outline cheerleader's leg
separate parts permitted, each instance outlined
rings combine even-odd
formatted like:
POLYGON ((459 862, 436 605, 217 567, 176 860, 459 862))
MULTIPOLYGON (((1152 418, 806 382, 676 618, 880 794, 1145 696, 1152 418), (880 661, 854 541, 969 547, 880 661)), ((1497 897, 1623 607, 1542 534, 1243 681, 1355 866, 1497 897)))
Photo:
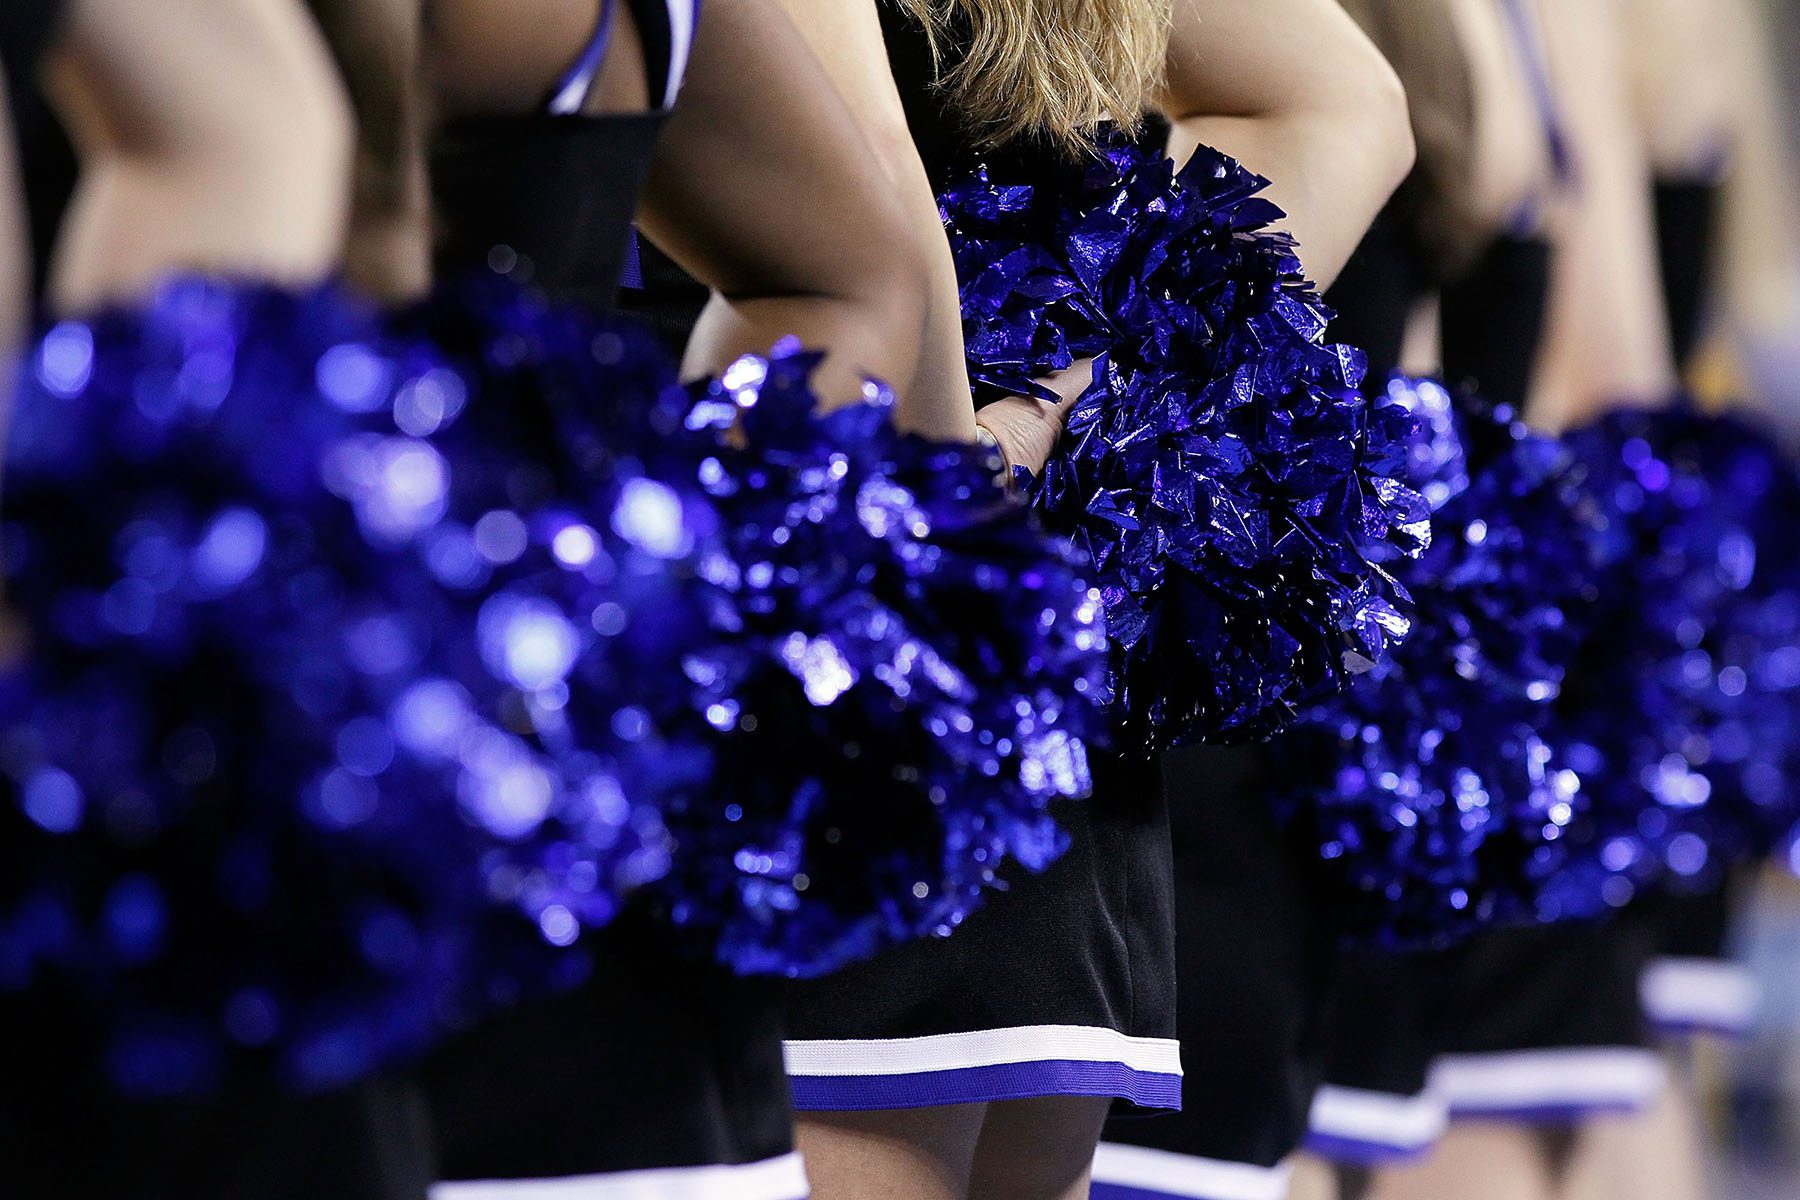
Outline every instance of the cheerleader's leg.
POLYGON ((812 1200, 962 1200, 969 1195, 977 1147, 988 1105, 973 1104, 879 1111, 810 1113, 799 1118, 797 1138, 812 1187, 812 1200))

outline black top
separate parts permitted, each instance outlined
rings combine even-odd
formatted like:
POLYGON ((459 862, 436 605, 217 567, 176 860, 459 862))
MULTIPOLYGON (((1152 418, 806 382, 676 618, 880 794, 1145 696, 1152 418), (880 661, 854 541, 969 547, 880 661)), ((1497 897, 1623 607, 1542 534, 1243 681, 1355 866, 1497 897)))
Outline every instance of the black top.
POLYGON ((1721 192, 1720 183, 1710 179, 1659 179, 1654 186, 1655 215, 1662 283, 1675 360, 1684 372, 1688 367, 1699 340, 1710 284, 1710 275, 1716 238, 1716 218, 1721 192))
POLYGON ((433 192, 445 230, 438 253, 439 269, 448 272, 489 265, 526 279, 555 297, 609 311, 615 306, 620 277, 632 245, 631 225, 653 158, 657 138, 685 66, 700 0, 628 0, 644 45, 654 108, 646 113, 587 115, 581 111, 604 58, 616 0, 604 0, 599 26, 589 46, 537 113, 462 119, 447 126, 432 149, 433 192))
POLYGON ((1492 242, 1467 273, 1443 289, 1441 304, 1441 332, 1445 382, 1453 387, 1474 386, 1490 404, 1524 412, 1546 318, 1552 249, 1543 238, 1506 235, 1492 242))
POLYGON ((41 57, 54 38, 65 7, 63 0, 3 0, 0 4, 0 62, 6 74, 8 99, 30 221, 34 297, 43 296, 50 257, 76 183, 77 165, 72 146, 39 90, 38 70, 41 57))
POLYGON ((956 33, 949 36, 943 63, 934 63, 930 40, 923 26, 889 0, 881 0, 878 6, 890 64, 912 136, 935 191, 941 192, 959 176, 979 165, 987 165, 1003 178, 1028 178, 1047 165, 1066 163, 1070 152, 1047 140, 1027 137, 1000 145, 983 145, 965 119, 952 108, 937 85, 940 67, 945 74, 954 66, 956 33))
POLYGON ((0 7, 0 64, 4 69, 15 101, 32 88, 39 59, 54 35, 64 7, 63 0, 7 0, 0 7))
POLYGON ((1439 283, 1431 264, 1396 203, 1381 213, 1325 298, 1338 314, 1328 332, 1331 339, 1360 347, 1368 355, 1370 384, 1378 388, 1399 365, 1408 318, 1417 303, 1435 287, 1440 289, 1443 376, 1449 387, 1475 390, 1487 402, 1521 411, 1527 399, 1542 333, 1549 284, 1550 248, 1542 239, 1507 235, 1492 240, 1469 268, 1454 279, 1439 283))
POLYGON ((1399 199, 1385 206, 1324 298, 1337 314, 1330 327, 1329 338, 1361 348, 1368 357, 1368 379, 1372 387, 1380 388, 1400 364, 1409 315, 1435 284, 1399 199))

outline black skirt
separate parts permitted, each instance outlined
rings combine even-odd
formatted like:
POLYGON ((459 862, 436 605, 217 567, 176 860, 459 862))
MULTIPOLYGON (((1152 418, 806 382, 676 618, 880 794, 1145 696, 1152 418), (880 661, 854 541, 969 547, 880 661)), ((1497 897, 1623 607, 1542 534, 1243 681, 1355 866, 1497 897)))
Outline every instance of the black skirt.
POLYGON ((94 1034, 65 1008, 47 1012, 47 1006, 14 997, 0 1009, 0 1193, 16 1200, 412 1200, 424 1200, 434 1177, 428 1118, 421 1093, 408 1081, 381 1078, 333 1093, 301 1097, 285 1094, 271 1086, 238 1083, 204 1100, 127 1101, 107 1082, 94 1058, 94 1034))
POLYGON ((1660 898, 1647 905, 1648 918, 1655 927, 1656 945, 1641 984, 1642 1004, 1653 1029, 1660 1038, 1677 1041, 1702 1034, 1742 1040, 1754 1032, 1764 999, 1760 981, 1750 968, 1732 958, 1729 946, 1731 927, 1744 879, 1736 876, 1712 890, 1691 896, 1660 898))
POLYGON ((1282 1163, 1300 1144, 1324 1061, 1326 1005, 1333 961, 1332 932, 1308 847, 1279 829, 1264 788, 1266 750, 1198 748, 1167 755, 1166 772, 1174 819, 1178 939, 1179 1030, 1185 1067, 1180 1114, 1110 1121, 1096 1161, 1093 1194, 1099 1200, 1134 1200, 1162 1196, 1212 1200, 1283 1200, 1287 1185, 1282 1163))
POLYGON ((579 1196, 586 1200, 671 1196, 708 1200, 801 1200, 808 1192, 792 1138, 792 1117, 781 1054, 779 985, 735 977, 719 966, 684 956, 670 946, 667 933, 648 919, 628 914, 596 938, 599 966, 588 985, 554 1000, 521 1006, 445 1048, 422 1072, 434 1123, 442 1183, 434 1200, 479 1200, 502 1196, 529 1197, 552 1180, 558 1197, 579 1196))
POLYGON ((1018 874, 953 936, 904 945, 826 979, 794 985, 789 992, 787 1063, 797 1109, 864 1110, 924 1107, 1059 1095, 1105 1096, 1142 1108, 1174 1108, 1180 1104, 1180 1049, 1175 1037, 1172 865, 1165 793, 1155 763, 1100 759, 1093 799, 1066 807, 1060 815, 1072 841, 1064 856, 1041 875, 1018 874))
POLYGON ((1667 1082, 1664 1061, 1651 1045, 1651 1032, 1639 999, 1640 978, 1654 951, 1654 926, 1631 911, 1605 924, 1511 930, 1487 934, 1453 952, 1431 1005, 1437 1015, 1434 1039, 1440 1053, 1432 1068, 1431 1085, 1455 1118, 1557 1125, 1577 1123, 1602 1114, 1638 1112, 1653 1104, 1667 1082))
POLYGON ((1366 949, 1341 953, 1331 1002, 1330 1037, 1324 1080, 1312 1102, 1306 1148, 1316 1155, 1341 1164, 1368 1167, 1397 1164, 1425 1157, 1443 1135, 1449 1124, 1449 1106, 1431 1085, 1431 1071, 1438 1052, 1433 1020, 1451 960, 1442 953, 1398 954, 1366 949))

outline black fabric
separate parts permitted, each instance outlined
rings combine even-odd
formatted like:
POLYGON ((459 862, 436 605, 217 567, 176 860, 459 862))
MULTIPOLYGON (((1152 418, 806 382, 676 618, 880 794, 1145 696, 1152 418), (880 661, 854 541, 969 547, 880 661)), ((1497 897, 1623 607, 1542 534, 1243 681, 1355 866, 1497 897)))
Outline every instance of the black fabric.
POLYGON ((1436 1049, 1432 1026, 1448 960, 1440 954, 1401 955, 1367 950, 1343 952, 1338 959, 1332 997, 1330 1046, 1323 1081, 1336 1086, 1404 1098, 1416 1097, 1425 1091, 1436 1049))
POLYGON ((985 162, 1006 176, 1029 176, 1035 167, 1066 161, 1070 151, 1048 141, 1029 137, 1001 145, 979 144, 969 124, 954 109, 945 93, 937 85, 941 72, 947 73, 954 67, 960 35, 955 26, 943 40, 943 61, 935 64, 931 44, 922 25, 892 0, 880 0, 879 10, 888 56, 912 136, 935 192, 941 191, 958 177, 985 162))
POLYGON ((1496 931, 1452 952, 1432 1004, 1438 1013, 1436 1044, 1446 1054, 1478 1054, 1529 1050, 1598 1047, 1640 1047, 1650 1045, 1650 1031, 1640 1006, 1639 980, 1656 947, 1656 926, 1636 913, 1627 913, 1607 923, 1496 931))
POLYGON ((4 69, 15 96, 34 87, 39 60, 55 35, 65 5, 63 0, 7 0, 0 8, 0 66, 4 69))
POLYGON ((737 978, 720 966, 679 956, 660 925, 632 913, 593 939, 599 963, 587 986, 549 1001, 520 1006, 441 1050, 422 1073, 440 1148, 442 1177, 449 1179, 547 1179, 635 1170, 759 1162, 791 1152, 793 1146, 789 1098, 782 1056, 778 984, 737 978))
POLYGON ((684 352, 689 337, 710 297, 709 289, 689 275, 651 243, 640 239, 639 254, 642 287, 624 287, 619 298, 620 309, 650 324, 672 354, 679 356, 684 352))
POLYGON ((1542 239, 1504 236, 1492 242, 1465 274, 1445 285, 1441 295, 1441 332, 1445 382, 1453 387, 1474 387, 1488 403, 1521 412, 1527 402, 1546 316, 1550 273, 1550 245, 1542 239))
POLYGON ((1677 365, 1686 371, 1698 343, 1711 282, 1721 185, 1713 180, 1659 179, 1653 189, 1660 271, 1672 345, 1677 365))
POLYGON ((1407 224, 1408 210, 1398 198, 1385 206, 1324 298, 1336 314, 1327 336, 1333 341, 1360 347, 1368 357, 1368 380, 1378 387, 1399 367, 1409 319, 1416 305, 1435 284, 1407 224))
POLYGON ((310 1097, 282 1095, 271 1088, 239 1086, 211 1099, 174 1102, 128 1102, 107 1085, 92 1058, 91 1029, 16 996, 0 1007, 0 1193, 12 1200, 391 1200, 423 1200, 433 1179, 428 1123, 421 1093, 405 1081, 373 1080, 345 1091, 310 1097))
POLYGON ((29 215, 34 297, 41 299, 45 291, 52 252, 75 185, 77 165, 72 146, 40 90, 39 60, 53 41, 65 6, 63 0, 7 0, 0 4, 0 62, 6 73, 9 106, 29 215))
POLYGON ((1169 753, 1165 760, 1175 848, 1179 1020, 1184 1072, 1182 1112, 1147 1120, 1110 1122, 1105 1138, 1197 1157, 1271 1168, 1298 1148, 1324 1063, 1328 989, 1334 958, 1324 896, 1317 892, 1308 849, 1279 830, 1265 797, 1266 750, 1200 747, 1169 753))
POLYGON ((1064 856, 1039 876, 1016 870, 1007 891, 997 893, 951 937, 911 942, 824 979, 790 986, 787 1036, 802 1040, 902 1038, 1038 1025, 1071 1025, 1108 1028, 1139 1038, 1175 1037, 1174 916, 1168 811, 1155 763, 1100 756, 1096 761, 1093 799, 1068 805, 1059 815, 1072 840, 1064 856))
POLYGON ((1452 950, 1408 957, 1372 952, 1343 956, 1333 1002, 1334 1034, 1324 1080, 1335 1085, 1409 1098, 1423 1092, 1432 1062, 1440 1055, 1483 1055, 1539 1050, 1635 1047, 1649 1046, 1651 1030, 1639 1006, 1639 977, 1656 952, 1662 927, 1647 908, 1635 908, 1607 923, 1493 931, 1452 950))
POLYGON ((1716 887, 1695 895, 1658 897, 1646 903, 1646 916, 1656 927, 1656 954, 1661 957, 1693 958, 1722 960, 1728 957, 1728 945, 1737 899, 1742 883, 1741 878, 1735 875, 1716 887))
POLYGON ((664 116, 648 113, 597 117, 532 115, 467 119, 448 126, 432 150, 433 193, 444 229, 437 256, 440 270, 449 274, 486 265, 513 273, 556 297, 606 311, 614 307, 634 217, 664 116))
MULTIPOLYGON (((555 115, 545 112, 468 118, 449 123, 431 148, 432 187, 443 230, 436 258, 440 272, 451 274, 484 266, 505 271, 559 299, 610 312, 617 306, 619 285, 633 241, 633 223, 667 111, 641 113, 555 115)), ((653 106, 660 105, 665 84, 675 68, 669 10, 660 0, 627 0, 642 44, 653 106)))

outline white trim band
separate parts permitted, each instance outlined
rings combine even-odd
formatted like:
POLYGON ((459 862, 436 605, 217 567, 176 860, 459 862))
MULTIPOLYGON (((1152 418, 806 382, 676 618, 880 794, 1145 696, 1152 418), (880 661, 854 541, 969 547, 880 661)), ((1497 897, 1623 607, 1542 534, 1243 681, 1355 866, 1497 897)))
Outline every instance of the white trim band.
POLYGON ((1135 1071, 1180 1077, 1181 1072, 1179 1044, 1176 1040, 1132 1037, 1110 1028, 1046 1025, 881 1040, 790 1040, 783 1046, 789 1076, 842 1077, 907 1075, 1036 1062, 1065 1061, 1121 1064, 1135 1071))
POLYGON ((1762 989, 1754 974, 1740 964, 1707 958, 1663 957, 1651 962, 1640 978, 1640 998, 1645 1011, 1652 1021, 1664 1027, 1691 1027, 1730 1032, 1747 1032, 1754 1028, 1762 1001, 1762 989))
POLYGON ((446 1182, 432 1186, 429 1200, 805 1200, 810 1190, 800 1154, 792 1153, 780 1157, 750 1164, 654 1169, 555 1179, 446 1182))
POLYGON ((1640 1109, 1651 1105, 1667 1083, 1666 1065, 1653 1050, 1631 1047, 1602 1048, 1585 1047, 1482 1054, 1444 1056, 1432 1069, 1430 1089, 1446 1103, 1453 1114, 1521 1113, 1602 1109, 1640 1109))
POLYGON ((1440 1140, 1449 1126, 1449 1109, 1443 1098, 1430 1090, 1412 1097, 1326 1084, 1315 1095, 1308 1120, 1311 1132, 1331 1138, 1409 1152, 1422 1151, 1440 1140))
POLYGON ((666 0, 671 40, 669 73, 662 105, 663 109, 674 109, 689 65, 695 32, 695 13, 697 6, 692 0, 666 0))
POLYGON ((1160 1193, 1181 1200, 1287 1200, 1291 1171, 1286 1165, 1269 1168, 1195 1157, 1131 1145, 1102 1142, 1097 1149, 1093 1167, 1093 1183, 1160 1193))

